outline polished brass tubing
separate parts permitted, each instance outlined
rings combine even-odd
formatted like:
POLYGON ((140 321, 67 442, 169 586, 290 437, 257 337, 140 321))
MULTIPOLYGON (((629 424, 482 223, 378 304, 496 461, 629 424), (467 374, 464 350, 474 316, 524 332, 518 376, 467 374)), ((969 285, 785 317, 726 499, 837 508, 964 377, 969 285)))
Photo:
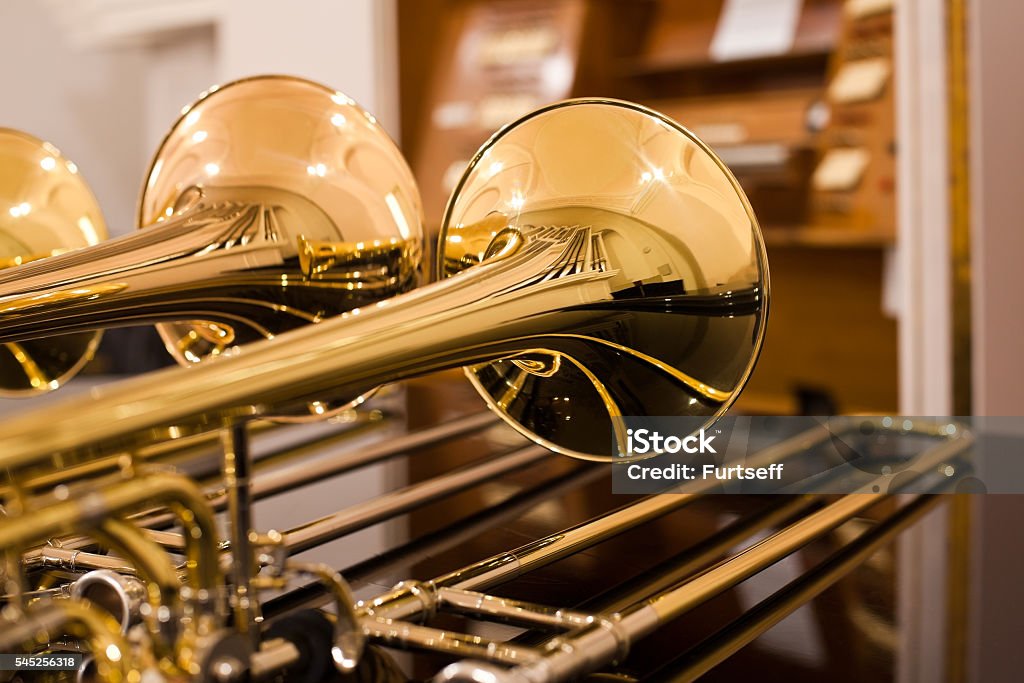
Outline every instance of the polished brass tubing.
MULTIPOLYGON (((251 485, 251 499, 257 501, 360 468, 401 456, 437 443, 498 424, 498 419, 489 412, 482 412, 443 424, 392 438, 310 462, 304 461, 268 472, 254 474, 251 485)), ((289 446, 257 459, 257 468, 265 462, 296 459, 306 452, 314 450, 339 438, 338 433, 308 440, 296 446, 289 446)), ((207 492, 208 503, 216 512, 227 508, 227 494, 222 486, 207 492)), ((170 523, 173 519, 164 513, 135 520, 144 527, 159 527, 170 523)), ((180 547, 180 541, 169 543, 168 547, 180 547)), ((163 544, 162 539, 154 539, 163 544)))
MULTIPOLYGON (((735 180, 711 151, 675 122, 635 104, 584 99, 546 108, 520 121, 523 135, 539 134, 549 120, 578 133, 583 125, 624 135, 611 158, 623 186, 595 188, 581 175, 570 198, 548 187, 544 197, 512 199, 517 212, 506 214, 507 228, 485 238, 493 243, 477 255, 460 248, 459 271, 445 280, 237 350, 232 357, 182 373, 167 370, 99 389, 87 400, 53 405, 59 420, 17 417, 0 430, 4 451, 0 466, 18 469, 50 454, 106 453, 146 446, 176 433, 192 434, 221 428, 224 422, 303 412, 310 401, 342 404, 378 385, 458 366, 473 367, 478 386, 501 416, 526 433, 514 416, 576 393, 564 410, 577 421, 561 419, 557 432, 531 435, 552 450, 585 458, 608 459, 613 454, 611 419, 621 414, 676 414, 683 408, 709 425, 735 401, 757 358, 767 315, 767 264, 759 229, 735 180), (698 377, 696 359, 677 344, 663 344, 668 328, 714 350, 713 377, 698 377), (673 181, 633 172, 649 162, 646 152, 671 155, 673 181), (527 384, 556 393, 535 404, 527 384), (694 201, 700 203, 702 220, 685 219, 694 201), (599 430, 580 426, 586 416, 600 419, 599 430), (650 142, 651 150, 632 147, 637 135, 650 142), (612 206, 594 206, 595 193, 612 206), (216 387, 216 391, 195 392, 196 386, 216 387)), ((474 241, 470 226, 453 217, 463 202, 453 200, 442 246, 447 251, 474 241)), ((574 167, 593 156, 592 138, 566 137, 559 158, 574 167)))
POLYGON ((181 582, 166 553, 142 535, 139 529, 114 516, 107 516, 93 531, 97 538, 111 547, 120 549, 134 564, 140 577, 146 582, 147 590, 146 597, 151 609, 146 611, 145 622, 154 640, 156 654, 177 662, 175 655, 184 640, 181 628, 183 619, 187 627, 184 631, 193 632, 206 626, 186 610, 180 594, 181 582))
MULTIPOLYGON (((364 451, 348 451, 338 456, 309 462, 303 458, 309 454, 360 436, 364 429, 384 427, 386 418, 382 417, 357 418, 356 426, 347 424, 340 430, 317 436, 264 453, 256 453, 253 466, 252 491, 254 501, 272 494, 264 490, 263 484, 272 481, 278 482, 281 488, 275 493, 289 490, 315 480, 316 473, 330 472, 333 465, 337 464, 339 473, 362 466, 358 454, 364 451), (280 467, 284 462, 304 462, 307 467, 294 466, 280 467)), ((145 451, 147 461, 169 466, 185 474, 204 487, 209 504, 213 510, 219 512, 227 509, 228 499, 223 483, 223 447, 211 452, 205 448, 188 453, 177 453, 168 448, 162 449, 160 458, 145 451), (211 456, 215 463, 193 461, 204 455, 211 456)), ((134 523, 148 529, 166 528, 174 523, 174 516, 162 510, 148 510, 130 515, 134 523)), ((248 422, 249 432, 263 432, 269 424, 280 429, 284 426, 266 421, 248 422)), ((200 435, 207 441, 212 433, 200 435)), ((390 439, 381 445, 393 443, 390 439)))
POLYGON ((108 569, 124 574, 136 574, 136 569, 129 559, 97 554, 71 548, 42 546, 24 553, 22 560, 22 565, 27 571, 39 568, 57 568, 69 571, 73 571, 108 569))
POLYGON ((250 582, 255 572, 253 548, 250 543, 250 534, 253 530, 251 482, 252 458, 250 452, 246 423, 236 423, 225 428, 222 434, 223 456, 223 473, 227 497, 232 553, 231 572, 233 592, 232 598, 235 630, 249 638, 252 649, 257 650, 259 645, 258 610, 258 601, 250 582))
POLYGON ((139 503, 124 491, 136 484, 142 501, 166 501, 178 508, 184 527, 195 534, 186 552, 190 558, 209 559, 197 546, 205 543, 201 535, 213 533, 212 515, 204 510, 184 507, 181 503, 196 495, 188 479, 165 473, 102 488, 100 493, 55 504, 0 523, 0 547, 11 549, 24 547, 26 540, 52 536, 64 528, 72 527, 88 531, 102 544, 123 551, 147 586, 146 600, 152 607, 145 612, 145 623, 153 638, 155 653, 178 666, 184 665, 195 636, 206 631, 220 614, 217 608, 220 596, 215 583, 202 583, 218 579, 217 567, 188 567, 199 609, 197 613, 190 613, 193 602, 184 603, 180 595, 181 582, 167 554, 143 536, 141 530, 116 516, 121 511, 139 503))
MULTIPOLYGON (((625 612, 624 621, 633 619, 633 614, 646 610, 652 611, 658 623, 666 622, 685 613, 714 596, 734 586, 791 554, 813 540, 831 531, 883 500, 879 495, 863 494, 849 494, 777 532, 760 542, 708 568, 696 576, 651 597, 642 606, 634 605, 625 612)), ((648 634, 648 630, 640 630, 632 635, 642 637, 648 634)))
POLYGON ((202 498, 194 484, 180 475, 162 473, 150 475, 104 487, 86 496, 58 502, 6 520, 0 526, 0 546, 13 552, 29 543, 75 530, 89 533, 102 543, 122 551, 148 585, 148 601, 151 607, 146 613, 146 623, 152 637, 156 654, 177 666, 186 666, 195 638, 218 624, 221 618, 219 580, 219 570, 216 564, 217 555, 208 549, 215 541, 212 512, 201 505, 202 498), (167 554, 145 536, 140 529, 119 518, 118 514, 141 504, 153 504, 166 503, 176 512, 187 533, 185 573, 194 590, 189 601, 182 600, 180 579, 167 554))
MULTIPOLYGON (((363 618, 360 622, 364 634, 375 642, 400 649, 408 649, 412 643, 430 643, 430 650, 452 656, 466 657, 500 663, 511 666, 538 661, 542 655, 535 648, 492 639, 477 635, 466 634, 405 622, 395 622, 385 619, 363 618)), ((302 655, 293 644, 281 639, 265 642, 259 653, 253 655, 250 674, 257 679, 267 678, 298 662, 302 655)))
MULTIPOLYGON (((213 516, 198 488, 187 478, 172 473, 154 473, 102 488, 85 497, 56 502, 21 516, 7 518, 0 526, 0 547, 11 549, 23 548, 34 542, 61 535, 101 528, 104 523, 109 524, 118 513, 146 504, 166 504, 176 513, 185 529, 187 572, 200 606, 217 604, 220 599, 219 590, 220 580, 216 534, 213 516)), ((145 558, 129 558, 137 562, 145 558)))
POLYGON ((430 649, 447 655, 469 657, 512 665, 536 662, 541 655, 533 648, 495 640, 476 635, 464 634, 448 630, 443 630, 406 622, 393 622, 389 620, 364 618, 361 622, 364 632, 371 639, 384 645, 403 649, 409 647, 410 643, 430 643, 430 649))
POLYGON ((740 617, 687 652, 678 663, 671 665, 672 673, 668 680, 676 682, 695 680, 712 669, 854 570, 911 525, 944 501, 942 497, 935 495, 920 495, 821 563, 746 612, 740 617))
POLYGON ((509 269, 504 262, 483 266, 477 271, 492 278, 455 277, 388 300, 386 305, 357 316, 347 314, 248 347, 234 357, 188 369, 172 368, 98 388, 88 398, 55 403, 45 414, 14 417, 0 431, 3 448, 0 467, 20 468, 59 452, 99 454, 122 451, 129 444, 139 447, 167 437, 165 425, 174 424, 185 434, 220 429, 225 422, 280 412, 291 413, 315 396, 355 396, 386 382, 529 350, 536 344, 522 336, 544 330, 545 314, 523 318, 525 311, 551 311, 578 304, 588 291, 600 296, 605 275, 599 272, 551 281, 542 288, 520 288, 517 284, 559 255, 566 245, 557 243, 542 250, 540 256, 509 269), (216 387, 215 391, 196 392, 196 386, 216 387), (467 330, 466 336, 451 335, 452 329, 467 330))
MULTIPOLYGON (((691 502, 699 495, 717 487, 714 480, 696 480, 675 488, 676 493, 668 493, 652 496, 590 521, 521 547, 513 551, 497 555, 433 580, 432 585, 478 590, 506 581, 539 566, 543 566, 673 510, 691 502)), ((786 460, 803 450, 814 446, 828 439, 832 433, 823 426, 818 426, 755 453, 746 460, 746 467, 757 467, 786 460)), ((389 613, 385 597, 383 606, 386 616, 400 619, 406 616, 389 613)), ((370 603, 376 614, 377 605, 370 603)))
POLYGON ((108 683, 141 683, 141 670, 135 661, 132 648, 120 631, 118 623, 112 616, 97 608, 76 600, 58 600, 33 606, 24 614, 12 620, 0 613, 0 649, 9 652, 17 651, 29 643, 36 642, 44 645, 64 635, 71 635, 87 641, 95 658, 99 677, 108 683))
POLYGON ((482 616, 491 620, 522 626, 537 626, 556 629, 568 630, 585 626, 593 620, 593 614, 488 595, 478 592, 452 588, 441 588, 437 590, 437 606, 447 612, 473 616, 482 616))
MULTIPOLYGON (((765 539, 706 569, 696 576, 632 605, 608 621, 606 626, 590 627, 565 637, 565 647, 549 647, 543 660, 533 664, 504 671, 491 671, 497 680, 510 683, 567 680, 583 675, 611 661, 619 661, 627 655, 631 643, 647 636, 666 623, 681 616, 711 598, 747 579, 853 518, 885 498, 870 492, 873 484, 867 484, 856 493, 849 494, 788 526, 765 539)), ((922 453, 915 463, 919 470, 907 472, 908 481, 927 476, 938 466, 955 458, 973 444, 973 436, 962 428, 949 432, 945 422, 917 426, 919 432, 942 436, 946 439, 922 453)), ((472 663, 462 662, 447 668, 437 677, 436 681, 456 681, 471 680, 472 663)), ((883 484, 887 478, 878 475, 875 482, 883 484)))
MULTIPOLYGON (((424 536, 417 538, 378 555, 344 569, 344 574, 351 581, 363 580, 398 567, 409 566, 423 559, 436 557, 476 536, 497 527, 506 521, 515 519, 542 502, 578 489, 609 474, 601 468, 582 466, 572 472, 541 483, 498 504, 458 520, 424 536)), ((270 620, 298 609, 321 607, 328 602, 320 584, 309 584, 269 600, 263 604, 264 615, 270 620)))
POLYGON ((601 612, 617 612, 631 605, 641 598, 655 594, 678 583, 717 560, 731 550, 761 531, 777 528, 779 524, 788 520, 819 502, 822 498, 812 495, 785 496, 779 503, 764 511, 744 516, 715 533, 710 537, 681 553, 679 557, 645 572, 648 579, 634 580, 624 593, 609 600, 598 598, 587 603, 600 605, 601 612))
MULTIPOLYGON (((549 456, 547 451, 539 447, 531 446, 483 461, 373 499, 284 533, 284 545, 289 554, 296 554, 371 525, 500 476, 534 464, 549 456)), ((183 550, 185 540, 179 534, 164 534, 163 545, 174 550, 183 550)), ((251 602, 246 606, 247 614, 254 616, 256 608, 255 595, 246 578, 247 596, 251 602)), ((237 568, 240 564, 232 553, 232 567, 237 568)), ((232 575, 238 574, 236 569, 232 569, 232 575)), ((239 609, 236 603, 236 619, 239 609)))
MULTIPOLYGON (((212 480, 221 481, 222 453, 219 432, 207 432, 195 436, 173 439, 131 452, 134 461, 156 464, 180 469, 197 481, 212 480), (206 463, 203 458, 209 458, 213 463, 206 463)), ((65 458, 57 460, 48 468, 41 465, 39 471, 18 478, 18 488, 28 494, 48 491, 59 485, 70 486, 77 482, 117 472, 123 467, 122 453, 98 458, 85 458, 73 464, 65 458)), ((381 419, 370 412, 357 412, 354 422, 345 424, 337 431, 307 439, 293 446, 257 456, 257 462, 261 463, 273 461, 293 451, 297 453, 346 438, 353 433, 358 434, 362 428, 379 424, 381 419)), ((256 421, 249 425, 250 432, 256 434, 287 429, 284 424, 268 421, 256 421)), ((13 486, 9 485, 0 486, 0 501, 14 495, 13 486)))
MULTIPOLYGON (((277 190, 277 204, 205 201, 148 229, 122 236, 97 245, 42 259, 0 273, 0 341, 7 343, 111 327, 195 318, 222 323, 209 328, 215 342, 227 345, 271 337, 285 330, 318 321, 320 317, 408 290, 415 280, 415 269, 406 265, 404 273, 392 272, 389 263, 403 261, 390 252, 402 247, 397 243, 368 252, 358 272, 380 274, 372 278, 349 277, 348 283, 303 278, 297 259, 287 256, 297 246, 282 225, 266 226, 267 215, 276 211, 285 216, 323 212, 303 199, 277 190), (338 310, 330 310, 327 303, 333 294, 338 310), (265 271, 276 264, 280 272, 265 271), (287 306, 273 302, 287 298, 287 306), (293 273, 286 263, 294 261, 293 273)), ((247 187, 234 189, 257 197, 268 189, 247 187)))
POLYGON ((252 488, 253 499, 258 500, 292 490, 313 482, 404 455, 445 441, 470 434, 499 424, 497 417, 488 410, 411 433, 385 439, 380 442, 312 462, 306 462, 255 476, 252 488))
MULTIPOLYGON (((537 463, 550 455, 546 450, 535 446, 529 446, 511 452, 489 458, 441 475, 385 494, 283 532, 283 543, 289 554, 297 554, 345 535, 399 515, 436 500, 459 492, 497 477, 537 463)), ((180 534, 159 532, 159 542, 166 548, 177 551, 182 549, 184 540, 180 534)))
MULTIPOLYGON (((291 490, 303 485, 402 455, 450 439, 498 424, 498 419, 486 411, 404 435, 313 463, 274 471, 254 477, 251 486, 252 499, 257 500, 291 490)), ((135 566, 127 559, 86 552, 79 549, 95 542, 84 535, 63 540, 61 547, 45 545, 26 552, 21 562, 25 568, 57 567, 71 571, 109 569, 128 574, 135 574, 135 566)), ((186 547, 181 533, 145 529, 144 533, 152 541, 165 548, 180 552, 186 547)), ((408 505, 418 505, 428 490, 415 485, 391 502, 408 505)), ((519 468, 518 460, 499 460, 478 471, 481 482, 490 472, 519 468)), ((206 495, 213 510, 224 510, 227 498, 222 489, 206 495)), ((365 523, 367 511, 349 510, 345 517, 359 529, 365 523)), ((163 514, 134 522, 145 525, 174 521, 174 515, 163 514)), ((473 483, 449 481, 439 495, 473 483)), ((474 477, 474 472, 462 472, 461 477, 474 477)))
MULTIPOLYGON (((591 623, 549 644, 542 660, 506 671, 486 669, 484 673, 508 681, 557 681, 581 675, 605 663, 625 657, 632 641, 644 637, 664 623, 782 559, 822 535, 853 518, 882 498, 864 493, 887 481, 885 476, 877 476, 873 482, 781 530, 766 539, 684 581, 628 606, 620 615, 596 616, 591 623)), ((430 581, 402 583, 389 592, 360 605, 364 630, 374 632, 376 619, 399 621, 428 617, 444 605, 440 594, 450 586, 465 590, 492 585, 554 561, 571 552, 600 541, 688 501, 695 493, 657 495, 618 511, 511 552, 500 554, 430 581)), ((951 423, 921 423, 901 429, 944 439, 918 456, 911 478, 928 477, 941 465, 951 462, 974 442, 971 433, 951 423)), ((787 440, 785 448, 766 449, 779 462, 830 434, 862 424, 860 418, 827 428, 818 428, 787 440)), ((470 680, 481 671, 473 663, 464 661, 445 670, 438 680, 470 680)), ((432 643, 411 638, 406 646, 432 649, 432 643)), ((704 490, 708 484, 695 482, 682 490, 704 490)), ((764 462, 764 453, 757 453, 748 462, 764 462)), ((886 426, 885 418, 878 418, 878 427, 886 426)), ((648 587, 658 589, 662 585, 655 583, 648 587)), ((547 618, 545 611, 536 618, 547 618)))
POLYGON ((575 679, 614 661, 622 661, 628 654, 632 643, 649 635, 666 623, 752 576, 851 519, 864 510, 882 500, 878 495, 850 494, 820 510, 672 588, 630 606, 624 611, 567 635, 554 638, 544 650, 545 656, 538 660, 506 670, 498 669, 481 662, 461 661, 447 667, 435 677, 435 683, 454 683, 478 680, 481 675, 503 683, 547 683, 575 679))
POLYGON ((480 590, 502 583, 590 547, 692 503, 697 497, 691 494, 665 494, 648 498, 558 533, 530 543, 509 552, 499 554, 469 566, 444 575, 434 580, 432 584, 438 587, 450 587, 468 590, 480 590))
POLYGON ((647 498, 584 523, 530 543, 511 551, 501 553, 453 572, 438 577, 424 584, 400 585, 387 593, 359 605, 363 613, 373 618, 408 619, 431 613, 435 607, 433 595, 436 587, 450 587, 468 590, 481 590, 513 578, 590 547, 639 525, 667 514, 692 502, 694 496, 667 494, 647 498))
MULTIPOLYGON (((790 554, 815 538, 829 531, 883 499, 872 493, 873 484, 866 484, 856 493, 847 494, 832 504, 801 519, 757 544, 710 568, 695 578, 652 597, 648 606, 657 614, 659 621, 667 621, 686 612, 713 595, 747 578, 790 554)), ((905 484, 930 473, 941 464, 953 459, 973 443, 973 436, 961 430, 959 434, 926 450, 915 462, 918 471, 906 471, 905 484)), ((878 476, 875 482, 886 482, 885 476, 878 476)))

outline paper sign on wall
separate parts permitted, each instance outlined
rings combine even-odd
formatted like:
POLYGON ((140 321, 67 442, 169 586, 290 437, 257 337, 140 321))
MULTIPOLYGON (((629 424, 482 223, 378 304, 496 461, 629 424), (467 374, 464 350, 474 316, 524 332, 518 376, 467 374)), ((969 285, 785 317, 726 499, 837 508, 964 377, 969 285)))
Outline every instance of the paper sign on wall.
POLYGON ((869 155, 867 151, 861 148, 837 148, 828 150, 813 174, 812 183, 814 188, 819 191, 833 191, 840 192, 853 190, 860 181, 869 162, 869 155))
POLYGON ((832 102, 840 104, 849 104, 867 101, 878 98, 883 92, 891 70, 889 60, 884 57, 877 57, 848 62, 843 65, 833 79, 828 89, 828 97, 832 102))
POLYGON ((757 58, 787 53, 791 50, 801 12, 802 0, 725 0, 710 48, 710 56, 717 61, 726 61, 757 58))

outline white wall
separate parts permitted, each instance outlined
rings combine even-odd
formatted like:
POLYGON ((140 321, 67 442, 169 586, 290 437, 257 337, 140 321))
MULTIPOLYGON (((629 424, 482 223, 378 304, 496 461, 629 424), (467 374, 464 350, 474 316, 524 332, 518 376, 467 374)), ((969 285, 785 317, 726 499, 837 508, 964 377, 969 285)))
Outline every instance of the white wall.
POLYGON ((218 41, 219 76, 222 81, 259 73, 284 73, 313 79, 342 91, 370 110, 394 137, 398 133, 396 23, 393 2, 376 0, 304 0, 300 2, 281 2, 277 0, 224 0, 219 24, 218 41))
MULTIPOLYGON (((1024 56, 1020 48, 1020 28, 1024 23, 1024 6, 1019 2, 969 0, 970 159, 972 279, 973 408, 977 415, 1024 415, 1024 270, 1024 220, 1021 216, 1021 185, 1024 154, 1024 90, 1021 86, 1024 56)), ((1024 630, 1024 612, 1020 609, 1021 579, 1024 574, 1024 537, 1018 525, 1024 513, 1024 496, 975 496, 971 512, 972 563, 971 567, 969 681, 1019 680, 1024 666, 1024 650, 1019 639, 1024 630)))
POLYGON ((124 230, 134 227, 134 207, 149 154, 141 145, 146 110, 145 91, 147 55, 141 48, 82 50, 74 48, 46 5, 35 0, 4 0, 0 5, 0 26, 4 29, 0 43, 0 126, 19 128, 51 142, 78 165, 97 197, 111 230, 124 230))
POLYGON ((144 95, 146 104, 142 145, 147 151, 147 158, 154 153, 173 123, 178 119, 182 107, 193 102, 198 95, 213 85, 222 82, 219 74, 217 54, 216 31, 214 25, 202 25, 188 31, 175 33, 171 39, 158 41, 146 48, 147 66, 144 95))

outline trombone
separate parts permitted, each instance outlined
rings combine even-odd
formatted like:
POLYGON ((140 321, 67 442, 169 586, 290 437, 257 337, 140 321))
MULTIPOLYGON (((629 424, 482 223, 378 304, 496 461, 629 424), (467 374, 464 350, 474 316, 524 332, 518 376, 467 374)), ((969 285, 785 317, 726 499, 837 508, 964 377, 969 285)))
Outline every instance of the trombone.
MULTIPOLYGON (((259 592, 297 574, 313 576, 335 597, 340 617, 331 625, 333 662, 344 671, 356 665, 365 635, 390 639, 367 628, 339 576, 329 569, 293 563, 281 533, 256 533, 249 518, 251 463, 246 427, 255 418, 303 412, 308 405, 342 405, 384 383, 461 365, 494 414, 549 451, 605 462, 617 452, 611 421, 622 415, 691 415, 710 424, 733 403, 753 369, 763 338, 768 302, 767 263, 758 224, 734 178, 705 145, 672 120, 636 104, 587 98, 544 107, 500 131, 475 155, 446 210, 439 247, 440 282, 353 308, 323 322, 232 349, 219 361, 188 369, 173 368, 101 388, 85 399, 65 400, 46 413, 15 417, 0 428, 0 466, 7 473, 10 495, 0 533, 14 605, 24 584, 21 553, 55 535, 86 532, 123 551, 149 587, 145 625, 161 667, 176 675, 227 680, 288 657, 261 640, 259 592), (230 591, 225 586, 209 500, 195 483, 177 474, 150 471, 134 456, 140 449, 213 432, 222 434, 231 529, 230 591), (76 461, 118 456, 122 471, 85 494, 65 487, 62 498, 23 495, 17 484, 25 478, 76 461), (185 525, 185 585, 164 551, 124 515, 145 508, 158 493, 185 525)), ((529 451, 508 459, 510 468, 534 462, 539 454, 529 451)), ((29 622, 47 607, 28 606, 22 614, 29 622)), ((411 585, 403 602, 426 599, 411 585)))
MULTIPOLYGON (((100 328, 155 323, 168 351, 182 366, 231 351, 239 345, 278 334, 410 289, 418 283, 422 253, 422 212, 417 188, 402 155, 371 114, 343 94, 310 81, 284 76, 259 76, 236 81, 208 91, 184 109, 153 157, 138 205, 139 232, 99 243, 106 230, 97 205, 75 166, 50 145, 13 131, 0 130, 4 170, 0 180, 0 201, 11 205, 0 213, 0 236, 9 269, 0 273, 0 342, 6 344, 0 376, 9 396, 55 389, 81 368, 95 350, 100 328)), ((313 416, 332 411, 321 403, 313 416)))

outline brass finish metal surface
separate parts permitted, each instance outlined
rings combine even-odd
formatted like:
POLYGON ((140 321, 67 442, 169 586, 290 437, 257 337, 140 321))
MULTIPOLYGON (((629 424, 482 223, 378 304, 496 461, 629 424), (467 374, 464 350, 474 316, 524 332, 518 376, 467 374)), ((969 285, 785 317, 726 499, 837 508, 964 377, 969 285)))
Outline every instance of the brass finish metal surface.
POLYGON ((0 431, 4 466, 16 468, 57 453, 107 453, 136 448, 171 437, 222 428, 226 422, 303 411, 308 401, 344 403, 380 384, 452 367, 469 366, 501 415, 548 449, 584 458, 608 459, 613 453, 611 418, 617 415, 706 415, 708 424, 727 409, 749 376, 761 345, 767 313, 767 265, 759 230, 739 187, 720 161, 687 131, 658 114, 638 106, 610 100, 577 100, 546 108, 506 128, 480 151, 450 205, 442 242, 447 279, 400 296, 359 307, 323 323, 237 349, 229 359, 183 372, 173 368, 98 389, 87 399, 53 407, 58 420, 31 415, 8 422, 0 431), (485 251, 468 251, 458 238, 498 207, 510 210, 485 251), (509 168, 489 190, 485 176, 497 166, 509 168), (595 155, 593 139, 605 140, 612 153, 595 155), (535 159, 524 152, 529 148, 547 150, 535 159))
MULTIPOLYGON (((1 276, 7 275, 7 268, 19 273, 22 265, 75 249, 94 245, 107 238, 106 226, 99 205, 74 163, 64 157, 56 147, 25 133, 0 127, 0 260, 1 276)), ((100 332, 82 332, 42 340, 32 338, 0 344, 0 396, 29 395, 56 389, 92 358, 100 339, 100 332)), ((17 303, 0 300, 0 316, 7 317, 42 301, 25 300, 17 303)), ((64 296, 82 297, 69 289, 64 296)))
MULTIPOLYGON (((221 350, 217 362, 164 370, 14 417, 0 426, 1 645, 12 648, 50 647, 65 631, 89 641, 103 680, 244 681, 306 673, 316 681, 333 672, 375 675, 381 645, 455 657, 435 682, 550 683, 576 679, 628 658, 636 644, 838 530, 847 541, 824 561, 719 635, 697 668, 709 667, 862 562, 936 502, 925 494, 900 507, 877 492, 889 474, 865 472, 851 495, 778 498, 727 524, 717 516, 685 551, 656 531, 672 516, 698 514, 719 483, 711 479, 686 482, 670 492, 574 511, 568 520, 552 509, 544 532, 489 538, 493 548, 458 561, 438 556, 466 538, 437 529, 360 565, 412 562, 427 556, 441 569, 354 596, 338 568, 294 557, 361 530, 499 483, 507 490, 487 503, 498 518, 542 507, 534 492, 516 502, 514 480, 547 479, 558 497, 570 479, 596 484, 594 463, 545 462, 549 451, 600 461, 618 454, 611 421, 623 415, 682 415, 708 426, 732 405, 755 365, 767 321, 768 271, 759 227, 734 179, 710 150, 677 123, 638 105, 610 100, 573 100, 540 109, 497 133, 473 159, 447 209, 439 252, 440 282, 400 294, 417 269, 404 233, 385 243, 340 233, 326 206, 352 218, 381 188, 353 197, 329 183, 334 169, 319 161, 296 171, 300 154, 261 157, 271 143, 252 145, 278 111, 307 115, 324 96, 340 106, 355 106, 296 79, 254 79, 221 88, 184 114, 152 167, 140 218, 160 224, 90 251, 103 264, 90 272, 82 250, 17 267, 38 285, 49 277, 72 278, 56 288, 8 292, 0 301, 0 334, 30 334, 25 318, 50 305, 60 331, 88 331, 100 309, 116 322, 161 322, 167 340, 192 335, 179 353, 221 350), (300 441, 294 459, 279 451, 256 455, 250 441, 258 418, 328 411, 387 383, 462 366, 491 411, 371 442, 354 425, 347 430, 350 452, 309 453, 340 438, 300 441), (284 531, 257 529, 254 502, 401 456, 427 458, 469 436, 489 441, 486 454, 368 499, 353 501, 284 531), (585 606, 482 593, 567 562, 578 570, 581 561, 618 581, 585 606), (611 571, 589 554, 605 544, 628 548, 627 534, 647 534, 661 564, 611 571), (299 327, 286 323, 302 305, 321 303, 322 290, 352 293, 331 320, 299 327), (529 630, 522 638, 448 626, 445 617, 509 624, 529 630), (296 611, 313 586, 334 605, 332 613, 296 611), (170 244, 198 248, 166 268, 156 256, 170 244), (220 476, 212 476, 206 447, 215 433, 221 437, 220 476), (203 279, 206 295, 164 279, 169 273, 203 279), (118 267, 119 244, 153 257, 118 267), (886 516, 874 530, 856 522, 868 510, 886 516), (239 145, 203 147, 238 134, 239 145), (296 88, 282 100, 262 89, 296 88), (227 508, 227 529, 218 529, 216 511, 227 508), (291 592, 297 578, 316 582, 291 592), (388 281, 374 288, 374 268, 388 281), (274 314, 259 313, 264 295, 274 314)), ((957 424, 916 422, 900 428, 939 442, 921 449, 906 477, 943 491, 973 435, 957 424)), ((848 429, 890 429, 885 419, 860 417, 814 427, 749 455, 747 466, 780 464, 848 429)), ((369 230, 400 226, 385 192, 381 215, 352 222, 369 230)), ((392 176, 357 153, 345 162, 377 180, 392 176)), ((271 127, 285 148, 289 125, 271 127)), ((347 113, 325 124, 344 129, 347 113)))
POLYGON ((446 209, 439 246, 439 271, 450 276, 478 262, 520 259, 530 246, 520 243, 541 234, 564 242, 564 251, 528 282, 538 289, 555 289, 560 284, 579 283, 578 297, 562 304, 568 323, 535 339, 532 350, 467 369, 467 374, 492 408, 515 428, 553 450, 584 458, 607 454, 612 442, 610 418, 626 415, 683 415, 717 417, 728 409, 749 377, 761 348, 768 311, 768 267, 760 230, 743 192, 728 169, 708 147, 673 120, 641 106, 612 100, 575 100, 542 108, 496 134, 475 156, 446 209))
MULTIPOLYGON (((143 188, 138 219, 144 230, 95 246, 34 261, 0 275, 0 341, 21 345, 40 336, 156 322, 169 351, 182 365, 194 364, 206 356, 230 353, 241 344, 275 337, 281 333, 411 289, 418 283, 422 250, 421 208, 417 188, 401 153, 372 116, 343 94, 303 79, 276 76, 248 78, 212 90, 186 109, 157 152, 143 188)), ((66 231, 83 223, 62 217, 61 227, 66 231)), ((337 406, 318 405, 313 411, 321 415, 337 406)), ((62 236, 62 247, 82 246, 62 236)))

